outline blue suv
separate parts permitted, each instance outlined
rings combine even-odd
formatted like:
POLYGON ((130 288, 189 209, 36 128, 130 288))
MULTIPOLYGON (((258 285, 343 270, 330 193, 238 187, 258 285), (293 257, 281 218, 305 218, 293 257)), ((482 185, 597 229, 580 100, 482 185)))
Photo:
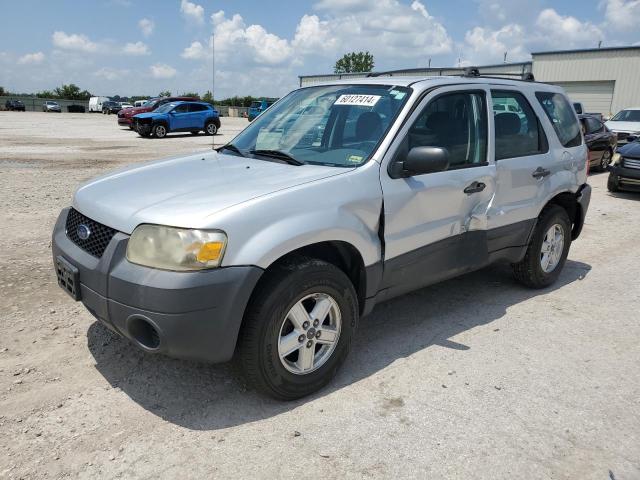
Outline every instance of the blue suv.
POLYGON ((215 135, 221 125, 218 111, 213 108, 210 104, 202 102, 194 102, 178 101, 168 103, 151 112, 141 113, 133 117, 133 128, 143 137, 155 136, 157 138, 164 138, 169 132, 190 132, 196 136, 202 130, 208 135, 215 135))

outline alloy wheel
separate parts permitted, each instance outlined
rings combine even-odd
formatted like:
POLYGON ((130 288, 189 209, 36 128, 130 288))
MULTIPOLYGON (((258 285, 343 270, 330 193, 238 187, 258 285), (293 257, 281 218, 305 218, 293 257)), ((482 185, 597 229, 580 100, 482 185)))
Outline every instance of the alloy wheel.
POLYGON ((560 224, 553 224, 546 233, 542 243, 540 258, 541 269, 546 273, 552 272, 560 262, 563 253, 564 245, 564 230, 560 224))

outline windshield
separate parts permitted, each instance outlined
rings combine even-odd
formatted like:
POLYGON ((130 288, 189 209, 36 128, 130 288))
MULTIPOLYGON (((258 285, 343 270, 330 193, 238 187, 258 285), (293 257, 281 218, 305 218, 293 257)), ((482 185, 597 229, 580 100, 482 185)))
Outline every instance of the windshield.
POLYGON ((267 110, 233 140, 232 144, 246 154, 256 150, 277 150, 305 163, 342 167, 353 167, 361 165, 367 161, 390 127, 410 95, 410 88, 382 85, 334 85, 305 88, 293 92, 267 110))
POLYGON ((611 120, 614 121, 639 122, 640 122, 640 110, 623 110, 614 116, 611 120))
POLYGON ((174 103, 168 103, 159 107, 154 111, 157 113, 167 113, 173 109, 178 104, 174 103))

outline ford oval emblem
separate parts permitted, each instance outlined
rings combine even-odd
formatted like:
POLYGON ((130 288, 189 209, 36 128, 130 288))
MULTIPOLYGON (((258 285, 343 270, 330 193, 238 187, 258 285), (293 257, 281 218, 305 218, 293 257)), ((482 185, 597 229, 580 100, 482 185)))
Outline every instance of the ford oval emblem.
POLYGON ((88 226, 84 224, 80 224, 77 228, 77 234, 80 240, 87 240, 90 236, 91 235, 91 231, 89 227, 88 226))

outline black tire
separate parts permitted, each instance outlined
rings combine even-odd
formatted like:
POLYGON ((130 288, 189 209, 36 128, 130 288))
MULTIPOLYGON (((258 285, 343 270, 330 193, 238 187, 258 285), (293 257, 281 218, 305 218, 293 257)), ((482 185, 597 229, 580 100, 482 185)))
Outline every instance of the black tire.
POLYGON ((191 131, 190 133, 193 135, 197 135, 201 132, 197 131, 191 131))
POLYGON ((250 385, 265 394, 281 400, 293 400, 314 393, 329 383, 348 355, 359 316, 356 292, 349 278, 338 267, 323 261, 305 257, 294 257, 290 261, 266 271, 251 299, 244 318, 239 340, 237 359, 250 385), (278 345, 282 326, 290 309, 304 297, 315 293, 326 294, 333 298, 339 307, 341 318, 341 328, 337 343, 332 353, 320 367, 306 374, 295 374, 286 369, 280 359, 278 345))
POLYGON ((603 153, 603 157, 601 159, 599 166, 598 166, 600 171, 607 171, 607 168, 611 162, 613 154, 611 150, 607 150, 603 153))
POLYGON ((545 208, 539 217, 532 237, 523 260, 512 265, 514 276, 518 281, 528 287, 538 289, 547 287, 555 282, 563 269, 571 244, 571 234, 572 224, 565 209, 555 204, 545 208), (558 225, 562 228, 564 239, 561 256, 555 267, 549 272, 544 271, 541 264, 542 246, 546 234, 553 225, 558 225))
POLYGON ((610 173, 608 179, 607 184, 607 188, 609 192, 614 192, 614 193, 619 191, 619 183, 616 177, 613 173, 610 173))
POLYGON ((167 128, 164 124, 157 124, 153 126, 152 131, 153 135, 157 138, 165 138, 167 134, 168 133, 167 128))
POLYGON ((215 122, 211 121, 210 121, 206 123, 205 128, 205 134, 211 136, 216 134, 218 130, 218 127, 215 122))

